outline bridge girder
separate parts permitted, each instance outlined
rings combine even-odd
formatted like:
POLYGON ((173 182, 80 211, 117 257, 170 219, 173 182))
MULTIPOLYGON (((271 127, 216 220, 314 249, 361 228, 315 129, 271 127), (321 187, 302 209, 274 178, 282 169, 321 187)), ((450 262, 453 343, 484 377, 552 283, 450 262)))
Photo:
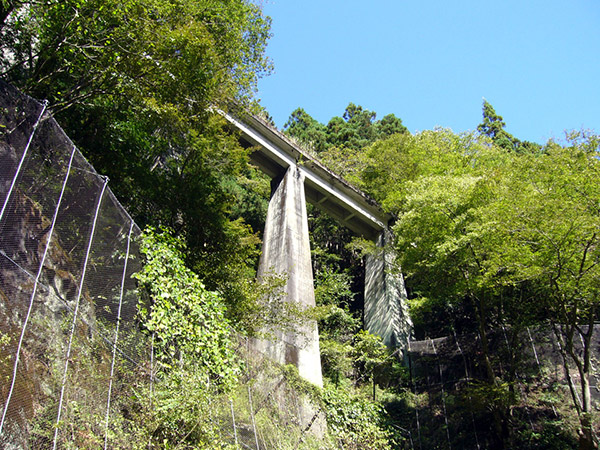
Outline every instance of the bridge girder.
POLYGON ((357 234, 374 241, 387 229, 392 218, 390 214, 385 213, 375 201, 334 173, 265 121, 255 116, 247 115, 241 120, 227 113, 220 112, 241 134, 241 139, 247 146, 256 148, 251 155, 251 162, 257 166, 265 173, 273 178, 281 177, 289 167, 297 166, 305 180, 304 186, 307 201, 326 213, 357 234))

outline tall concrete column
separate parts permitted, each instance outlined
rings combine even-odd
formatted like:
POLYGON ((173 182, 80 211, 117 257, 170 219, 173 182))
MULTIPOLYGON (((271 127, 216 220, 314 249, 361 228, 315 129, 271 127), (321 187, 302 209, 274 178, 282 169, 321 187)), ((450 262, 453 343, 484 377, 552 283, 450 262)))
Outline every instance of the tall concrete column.
POLYGON ((377 244, 380 251, 376 254, 367 256, 365 271, 365 296, 364 313, 365 327, 370 333, 380 336, 388 347, 406 349, 412 332, 412 323, 408 314, 407 295, 402 274, 398 271, 393 271, 393 266, 395 255, 392 248, 392 236, 390 230, 386 230, 378 237, 377 244))
MULTIPOLYGON (((272 195, 269 205, 264 234, 262 253, 258 271, 259 278, 271 272, 284 275, 287 279, 284 291, 285 301, 292 302, 305 307, 315 307, 315 301, 304 184, 304 178, 296 167, 289 167, 282 179, 273 180, 272 195)), ((295 364, 303 378, 319 386, 323 386, 319 347, 319 340, 316 322, 310 321, 299 326, 297 330, 292 331, 272 330, 273 339, 269 340, 260 340, 256 342, 257 349, 273 360, 282 364, 295 364)))

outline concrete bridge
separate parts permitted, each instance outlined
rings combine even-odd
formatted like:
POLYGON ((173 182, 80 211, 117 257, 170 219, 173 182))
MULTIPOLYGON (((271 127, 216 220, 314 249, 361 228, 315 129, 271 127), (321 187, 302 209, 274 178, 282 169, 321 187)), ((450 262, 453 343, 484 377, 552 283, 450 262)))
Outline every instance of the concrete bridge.
MULTIPOLYGON (((267 216, 261 260, 259 264, 259 277, 270 271, 287 275, 286 300, 309 307, 315 305, 313 278, 310 251, 306 201, 310 202, 358 235, 376 242, 382 252, 366 258, 364 319, 367 331, 380 336, 389 347, 406 347, 411 326, 406 307, 406 292, 401 274, 390 273, 394 256, 387 245, 392 237, 389 227, 391 216, 383 212, 376 202, 325 167, 264 120, 248 115, 241 118, 221 112, 234 128, 239 130, 242 145, 257 148, 251 155, 251 161, 272 178, 272 191, 267 216)), ((295 364, 304 378, 320 386, 322 381, 317 328, 315 323, 305 325, 299 332, 275 332, 273 341, 255 341, 256 348, 282 364, 295 364)))

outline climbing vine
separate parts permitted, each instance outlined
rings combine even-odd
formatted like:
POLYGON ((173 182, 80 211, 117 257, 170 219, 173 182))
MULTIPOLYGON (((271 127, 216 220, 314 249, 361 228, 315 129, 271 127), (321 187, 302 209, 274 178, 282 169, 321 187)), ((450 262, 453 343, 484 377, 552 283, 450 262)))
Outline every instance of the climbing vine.
POLYGON ((183 257, 185 247, 181 240, 175 239, 168 230, 157 231, 149 227, 141 236, 140 248, 145 260, 144 269, 134 276, 141 282, 142 293, 139 311, 144 327, 154 338, 154 344, 160 372, 165 372, 173 369, 186 370, 192 368, 199 370, 205 383, 215 382, 225 390, 234 386, 240 371, 240 367, 234 351, 233 338, 229 323, 225 316, 225 309, 223 301, 217 293, 206 290, 198 276, 185 265, 183 257))

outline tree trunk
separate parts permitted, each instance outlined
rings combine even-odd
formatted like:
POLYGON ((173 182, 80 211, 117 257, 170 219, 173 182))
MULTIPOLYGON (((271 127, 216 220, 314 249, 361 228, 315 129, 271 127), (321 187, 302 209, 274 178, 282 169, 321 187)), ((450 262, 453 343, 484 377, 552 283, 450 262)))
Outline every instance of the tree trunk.
MULTIPOLYGON (((579 450, 593 450, 598 449, 598 443, 593 426, 591 413, 592 409, 592 405, 590 385, 591 353, 591 337, 593 333, 593 321, 590 321, 585 338, 582 336, 583 357, 580 357, 575 350, 573 343, 573 336, 576 327, 572 325, 567 326, 567 332, 562 327, 560 336, 556 324, 553 324, 553 329, 559 345, 559 349, 562 355, 563 365, 575 407, 580 420, 579 441, 579 450), (579 399, 570 372, 569 357, 572 359, 579 373, 581 393, 581 399, 579 399)), ((577 328, 578 333, 582 334, 581 329, 577 328)))
POLYGON ((479 333, 481 341, 482 357, 484 366, 486 371, 487 380, 490 385, 495 386, 496 384, 496 379, 494 371, 491 362, 489 354, 489 345, 487 337, 487 333, 485 325, 485 318, 483 308, 483 301, 480 300, 479 303, 473 301, 475 308, 478 320, 478 325, 479 333))
MULTIPOLYGON (((589 339, 586 339, 584 345, 584 356, 585 360, 583 365, 584 369, 580 371, 582 398, 582 412, 580 416, 580 421, 581 429, 579 441, 579 448, 582 450, 591 450, 598 449, 598 444, 593 427, 592 410, 592 403, 590 385, 590 368, 591 366, 589 346, 589 339)), ((588 334, 591 336, 592 330, 588 330, 588 334)))
MULTIPOLYGON (((485 320, 484 303, 483 299, 478 299, 472 298, 478 321, 478 326, 481 343, 482 357, 489 385, 495 388, 498 385, 491 361, 485 320)), ((508 417, 507 413, 502 405, 492 405, 492 413, 495 436, 495 441, 492 448, 500 450, 506 448, 507 441, 509 436, 508 417)))
POLYGON ((585 412, 581 415, 580 420, 581 430, 579 436, 579 450, 594 450, 598 449, 598 444, 593 427, 592 418, 590 413, 585 412))

